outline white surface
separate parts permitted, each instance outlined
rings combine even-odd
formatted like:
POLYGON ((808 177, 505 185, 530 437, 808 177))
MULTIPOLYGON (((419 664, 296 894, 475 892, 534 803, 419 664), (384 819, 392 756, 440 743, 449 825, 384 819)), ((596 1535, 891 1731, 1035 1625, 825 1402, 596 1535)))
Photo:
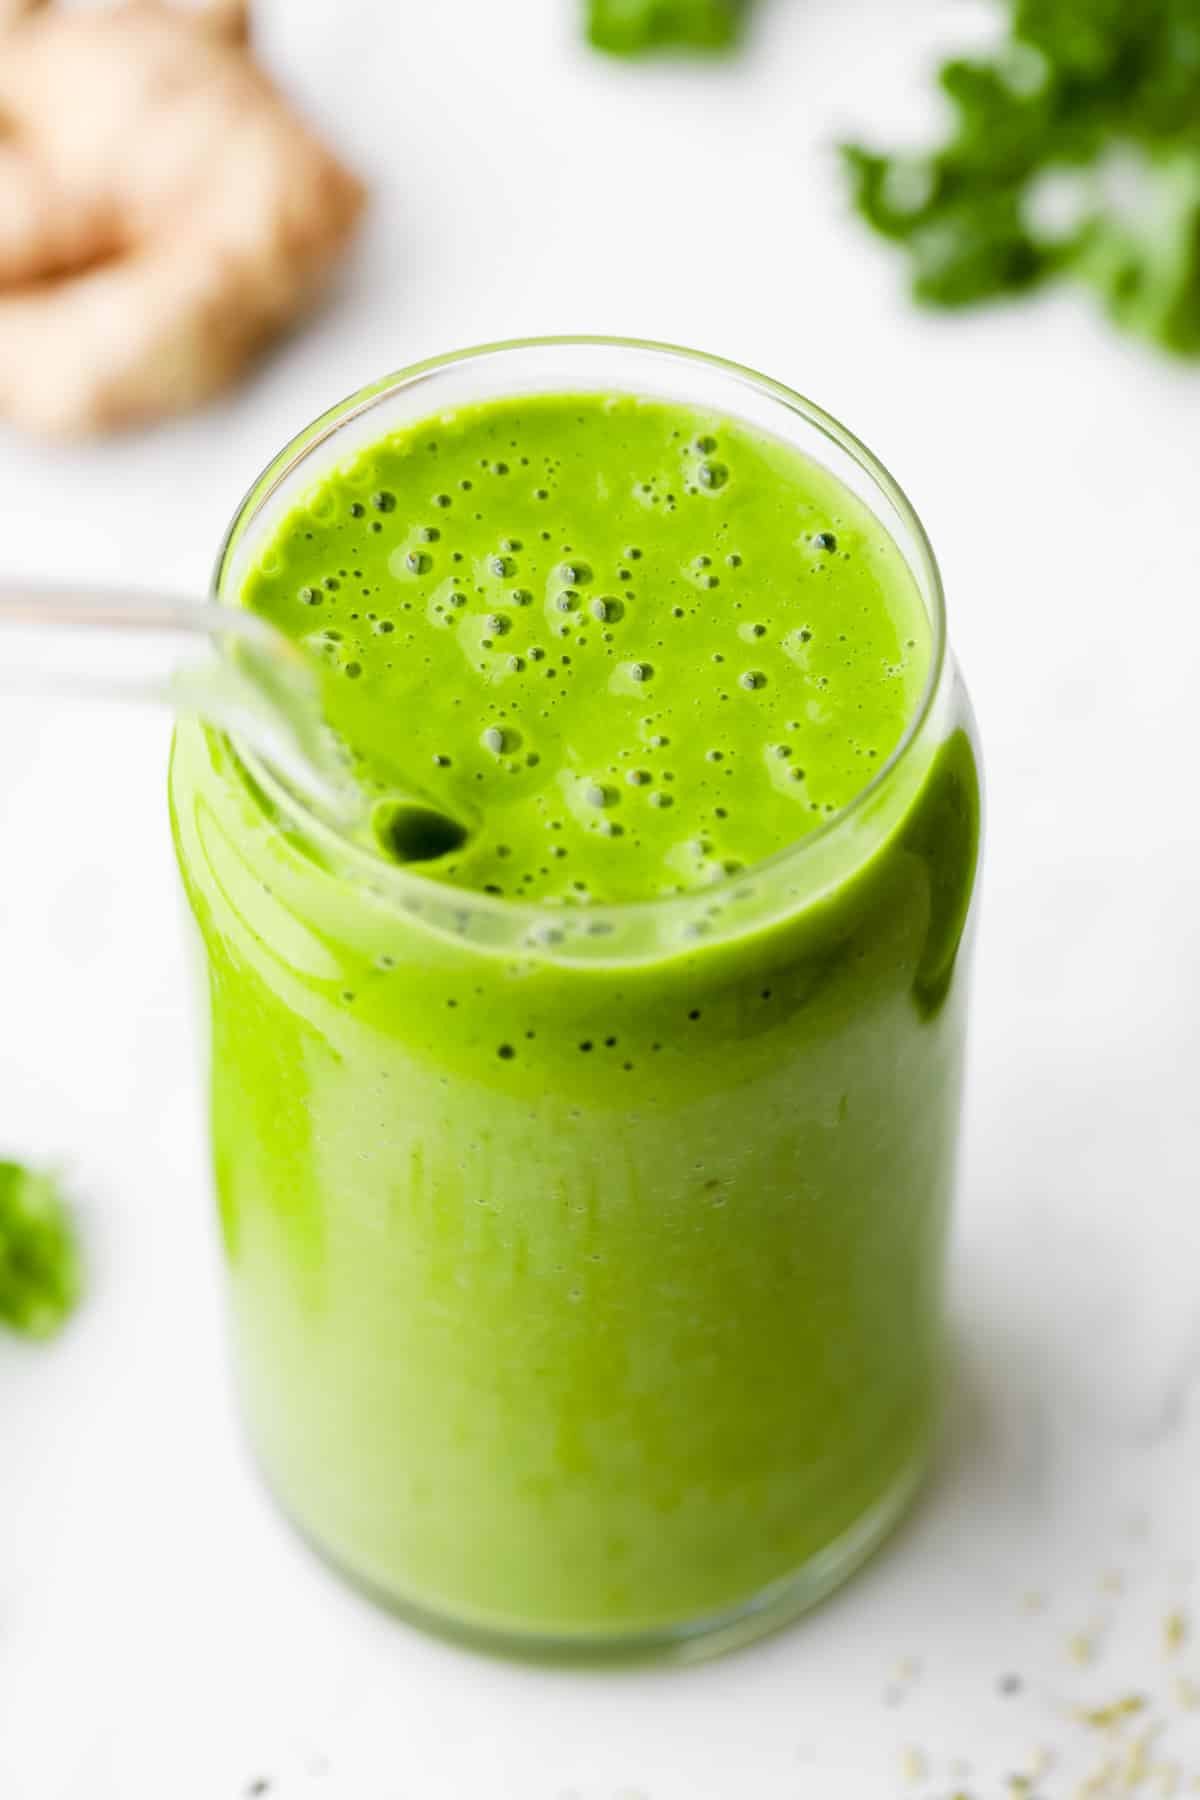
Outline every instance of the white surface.
MULTIPOLYGON (((91 1295, 70 1334, 48 1351, 0 1341, 0 1795, 5 1800, 234 1800, 264 1776, 275 1800, 773 1800, 997 1794, 1040 1742, 1084 1749, 1063 1708, 1162 1680, 1161 1622, 1200 1543, 1200 931, 1196 793, 1200 378, 1119 342, 1071 299, 956 321, 911 314, 890 261, 845 216, 827 145, 841 128, 910 118, 925 52, 956 30, 962 7, 873 0, 763 0, 762 30, 742 62, 707 69, 621 68, 575 44, 569 0, 272 1, 262 24, 274 65, 373 174, 378 198, 341 301, 225 407, 156 435, 67 455, 0 438, 0 567, 199 586, 241 488, 293 430, 345 391, 388 368, 461 343, 548 330, 628 332, 694 343, 746 360, 809 392, 851 423, 896 469, 925 516, 945 566, 955 640, 979 707, 990 777, 990 831, 955 1292, 964 1373, 941 1477, 909 1529, 848 1591, 797 1630, 726 1662, 692 1671, 594 1676, 506 1668, 423 1641, 342 1591, 276 1522, 244 1462, 228 1404, 186 959, 165 824, 162 723, 97 711, 5 709, 0 725, 0 1146, 67 1161, 85 1212, 91 1295), (1064 1638, 1108 1619, 1096 1666, 1073 1668, 1064 1638), (928 1780, 906 1778, 904 1746, 928 1753, 928 1780), (1028 1686, 1004 1699, 996 1679, 1013 1669, 1028 1686), (1046 1592, 1045 1615, 1021 1610, 1027 1589, 1046 1592), (887 1695, 901 1658, 923 1669, 887 1695), (1124 1574, 1124 1595, 1100 1591, 1107 1571, 1124 1574)), ((1048 1800, 1074 1793, 1068 1760, 1036 1790, 1048 1800)), ((1200 1773, 1200 1714, 1193 1715, 1189 1768, 1200 1773)))

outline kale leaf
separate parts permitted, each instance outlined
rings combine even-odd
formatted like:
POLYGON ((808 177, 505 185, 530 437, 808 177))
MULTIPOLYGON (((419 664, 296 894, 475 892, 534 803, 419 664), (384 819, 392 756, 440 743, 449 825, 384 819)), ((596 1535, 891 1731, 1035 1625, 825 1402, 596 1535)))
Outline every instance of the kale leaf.
POLYGON ((612 53, 630 55, 657 48, 672 47, 715 51, 731 47, 739 38, 749 0, 588 0, 588 36, 593 46, 612 53))
POLYGON ((889 155, 855 144, 842 149, 858 209, 873 229, 907 249, 914 296, 930 305, 957 307, 1032 288, 1060 275, 1089 282, 1119 326, 1180 354, 1200 353, 1200 0, 1008 0, 1008 34, 992 56, 944 62, 938 77, 954 121, 944 144, 925 155, 889 155))
POLYGON ((80 1292, 79 1258, 69 1216, 55 1180, 12 1161, 0 1161, 0 1321, 29 1337, 46 1338, 58 1331, 73 1309, 80 1292))

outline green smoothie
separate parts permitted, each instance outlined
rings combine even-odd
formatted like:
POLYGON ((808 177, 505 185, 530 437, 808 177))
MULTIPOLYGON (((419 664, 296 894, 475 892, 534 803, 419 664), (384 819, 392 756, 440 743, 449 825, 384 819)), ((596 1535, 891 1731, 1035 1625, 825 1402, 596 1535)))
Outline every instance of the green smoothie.
POLYGON ((978 785, 960 694, 943 669, 918 581, 876 514, 816 460, 732 416, 623 393, 561 392, 465 404, 387 433, 330 467, 263 533, 230 598, 261 613, 323 660, 326 717, 369 790, 417 785, 467 829, 419 847, 420 863, 396 869, 296 817, 220 735, 180 728, 171 796, 181 865, 209 956, 214 1148, 242 1397, 254 1443, 284 1507, 329 1556, 380 1595, 425 1620, 531 1648, 661 1645, 797 1609, 847 1573, 895 1518, 923 1466, 936 1413, 942 1338, 941 1277, 957 1121, 962 1029, 959 959, 977 855, 978 785))
POLYGON ((242 597, 345 678, 326 684, 328 719, 357 755, 364 777, 409 776, 477 827, 464 848, 429 865, 435 878, 510 898, 567 904, 645 899, 693 887, 759 861, 822 824, 860 791, 899 741, 929 671, 929 623, 912 575, 871 514, 833 478, 781 442, 753 436, 736 424, 637 399, 588 395, 495 402, 382 443, 325 481, 313 501, 286 520, 245 584, 242 597))

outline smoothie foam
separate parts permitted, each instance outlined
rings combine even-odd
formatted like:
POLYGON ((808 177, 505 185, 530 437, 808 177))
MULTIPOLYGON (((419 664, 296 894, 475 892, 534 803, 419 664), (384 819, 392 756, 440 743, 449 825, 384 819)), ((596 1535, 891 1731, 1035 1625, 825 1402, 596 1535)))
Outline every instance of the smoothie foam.
POLYGON ((697 887, 759 860, 824 823, 867 783, 896 745, 920 695, 929 659, 929 622, 906 564, 875 518, 839 482, 794 449, 725 420, 638 398, 575 394, 493 402, 394 436, 330 477, 282 525, 245 585, 242 599, 319 655, 343 680, 326 683, 326 713, 371 779, 405 774, 477 826, 466 847, 427 866, 434 878, 511 898, 572 903, 646 898, 697 887))

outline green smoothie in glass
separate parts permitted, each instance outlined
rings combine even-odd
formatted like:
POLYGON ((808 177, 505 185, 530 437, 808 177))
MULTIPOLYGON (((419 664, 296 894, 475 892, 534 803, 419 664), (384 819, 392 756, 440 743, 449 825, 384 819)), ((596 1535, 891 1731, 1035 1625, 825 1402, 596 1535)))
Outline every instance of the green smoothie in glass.
POLYGON ((584 341, 502 346, 423 366, 354 398, 287 450, 248 498, 221 559, 218 599, 258 611, 320 660, 326 717, 367 793, 417 790, 456 827, 390 846, 383 797, 378 851, 339 836, 231 740, 189 724, 178 731, 170 787, 180 865, 206 947, 212 1036, 212 1130, 242 1404, 263 1469, 290 1516, 340 1568, 416 1620, 506 1648, 583 1654, 718 1649, 776 1623, 824 1595, 878 1543, 920 1480, 936 1421, 943 1351, 943 1259, 958 1125, 967 931, 978 844, 978 781, 967 707, 946 649, 936 569, 908 504, 867 452, 805 401, 730 365, 655 347, 584 341))

